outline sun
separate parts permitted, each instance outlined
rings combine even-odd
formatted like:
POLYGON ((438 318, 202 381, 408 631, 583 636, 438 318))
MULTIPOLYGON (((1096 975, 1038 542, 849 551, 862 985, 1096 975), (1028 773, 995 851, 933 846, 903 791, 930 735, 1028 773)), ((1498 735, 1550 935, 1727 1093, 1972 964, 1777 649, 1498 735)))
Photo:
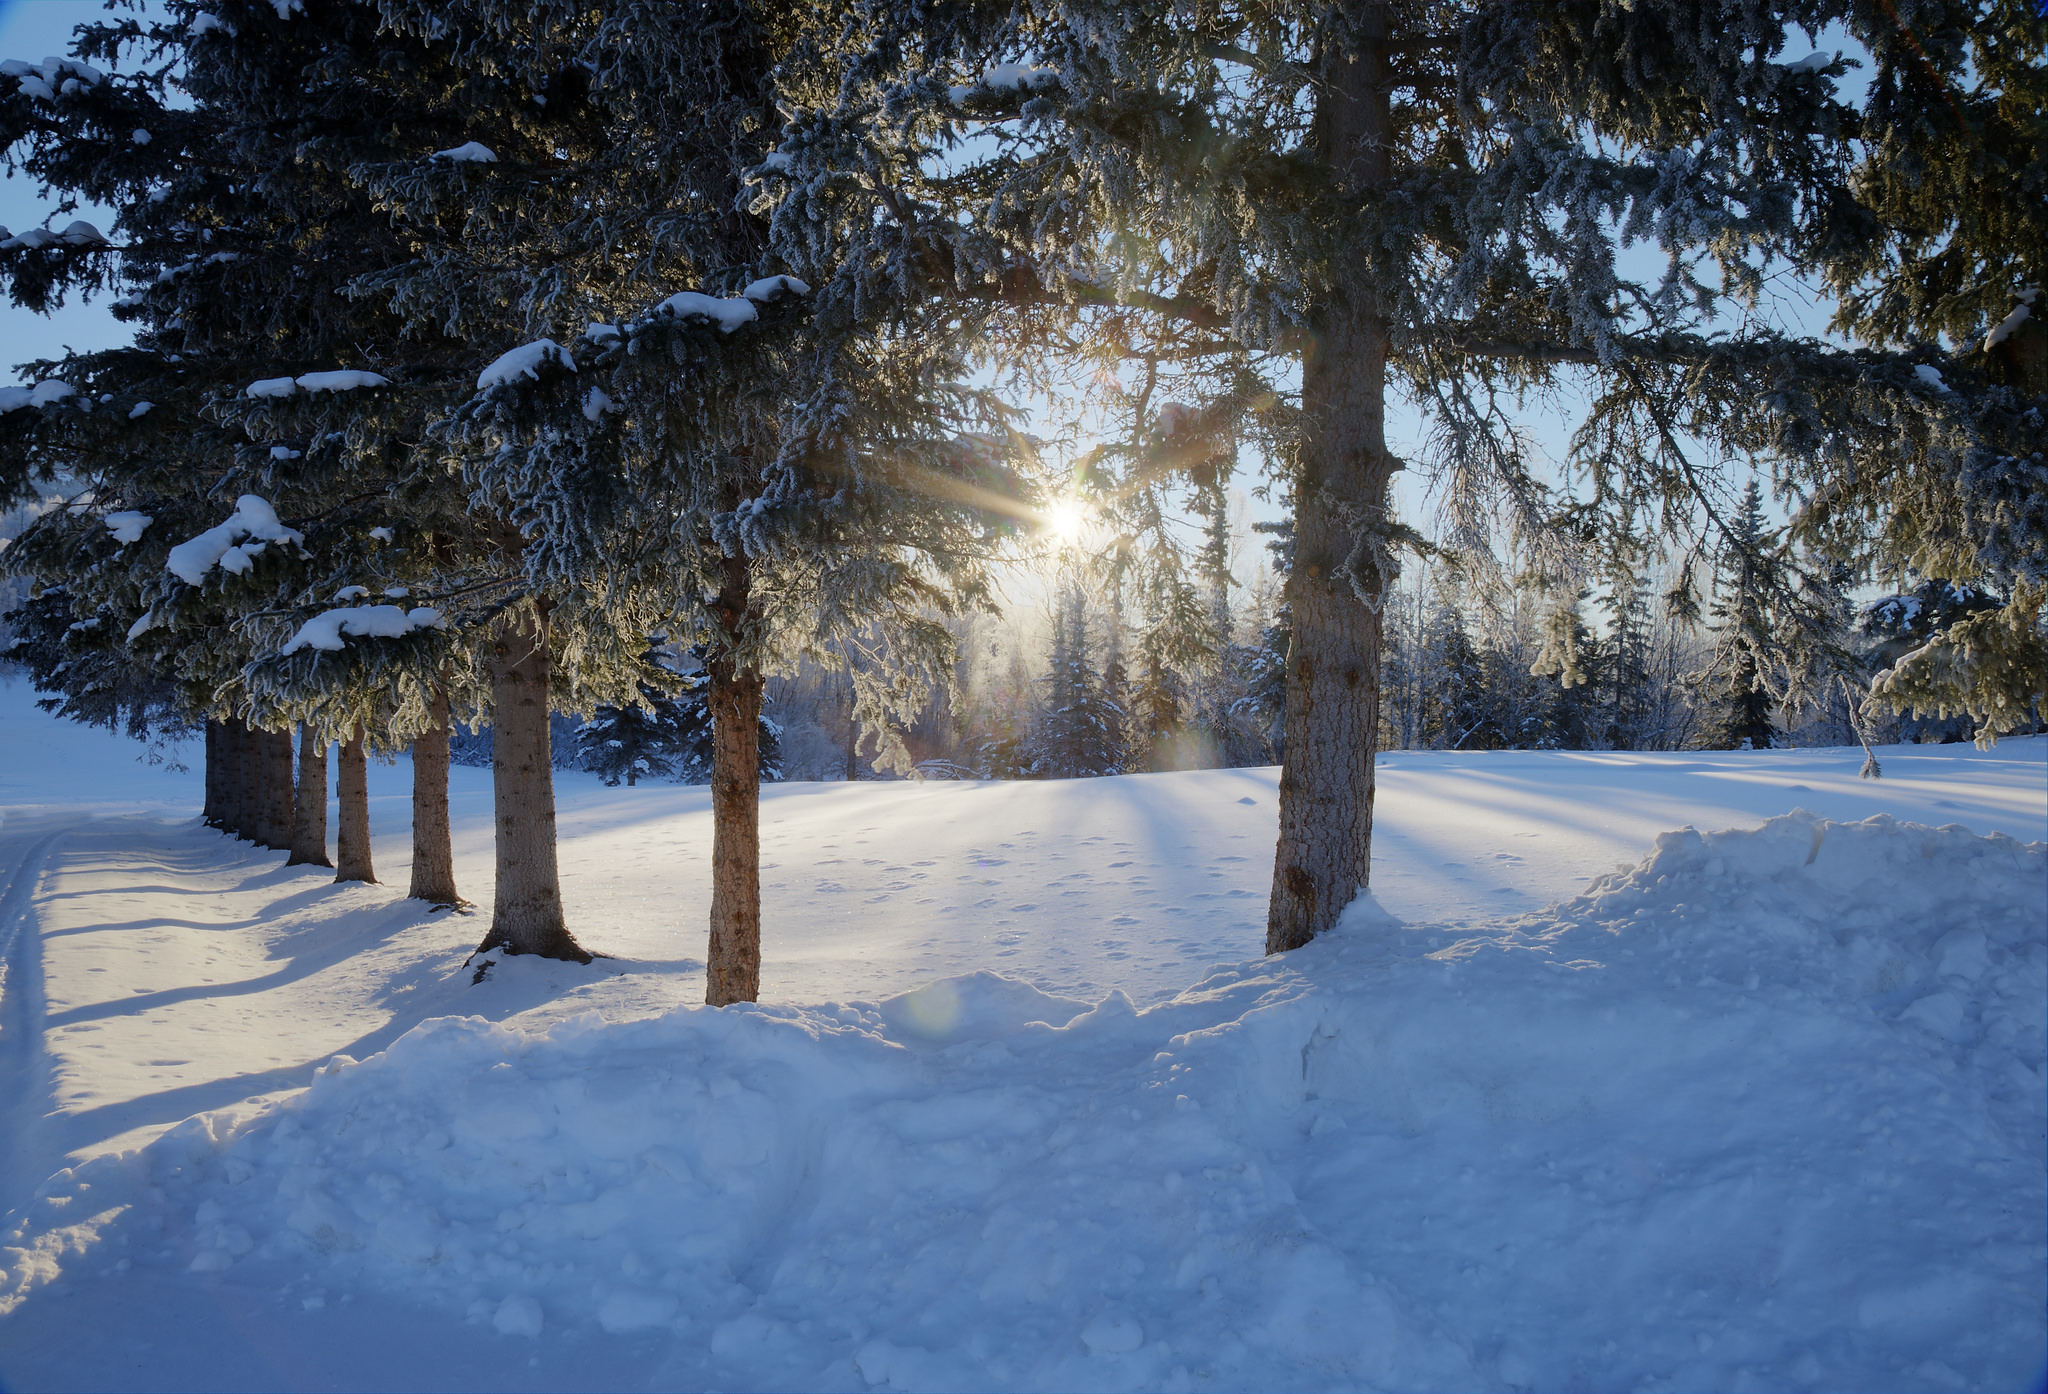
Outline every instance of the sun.
POLYGON ((1063 547, 1073 545, 1081 539, 1092 518, 1091 510, 1080 500, 1068 496, 1052 500, 1044 509, 1041 516, 1043 531, 1050 540, 1063 547))

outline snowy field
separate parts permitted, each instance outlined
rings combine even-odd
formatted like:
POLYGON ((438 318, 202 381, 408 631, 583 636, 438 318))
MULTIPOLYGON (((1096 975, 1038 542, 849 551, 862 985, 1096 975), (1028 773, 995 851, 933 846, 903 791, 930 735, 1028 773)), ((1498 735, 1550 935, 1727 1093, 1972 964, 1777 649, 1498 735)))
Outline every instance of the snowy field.
MULTIPOLYGON (((0 1387, 41 1388, 778 1388, 1997 1389, 2039 1387, 2047 1346, 2044 1017, 2048 1004, 2048 741, 1882 750, 1884 781, 1859 782, 1860 752, 1391 754, 1383 762, 1373 900, 1308 950, 1260 958, 1275 812, 1273 769, 1043 783, 788 785, 766 791, 764 1004, 712 1013, 700 1001, 710 830, 705 790, 559 777, 566 902, 594 966, 499 962, 479 986, 459 967, 486 921, 407 903, 408 769, 372 766, 378 886, 344 886, 198 827, 199 774, 138 765, 135 746, 49 719, 18 683, 0 696, 0 1387)), ((489 904, 489 772, 453 772, 458 880, 489 904)))

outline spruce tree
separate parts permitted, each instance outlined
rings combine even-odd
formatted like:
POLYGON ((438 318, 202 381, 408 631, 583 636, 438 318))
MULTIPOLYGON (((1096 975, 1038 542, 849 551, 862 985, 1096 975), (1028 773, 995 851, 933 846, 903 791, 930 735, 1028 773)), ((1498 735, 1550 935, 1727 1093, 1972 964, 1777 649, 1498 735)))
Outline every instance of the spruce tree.
MULTIPOLYGON (((1230 391, 1233 420, 1270 429, 1294 514, 1285 775, 1267 947, 1291 949, 1332 924, 1368 878, 1382 606, 1409 533, 1391 514, 1386 395, 1401 389, 1433 416, 1433 464, 1452 484, 1454 541, 1482 537, 1497 507, 1532 539, 1565 537, 1617 545, 1646 519, 1717 551, 1731 499, 1719 461, 1766 466, 1813 505, 1801 519, 1814 538, 1895 566, 1923 547, 1947 547, 1966 572, 2040 576, 2042 465, 2021 398, 1964 355, 1790 338, 1756 314, 1775 266, 1835 280, 1841 296, 1893 275, 1870 249, 1939 243, 1871 191, 1873 152, 1909 147, 1924 115, 1961 90, 1965 112, 1996 108, 2004 169, 2040 171, 2041 126, 1996 89, 2037 94, 2046 25, 2010 0, 1959 4, 1943 38, 1912 31, 1890 0, 1655 0, 1633 4, 1332 0, 1279 10, 1232 0, 1029 0, 1009 7, 906 7, 853 0, 818 43, 817 76, 795 78, 780 217, 789 247, 854 243, 859 277, 1012 306, 1001 343, 1015 357, 1083 342, 1101 359, 1266 379, 1266 396, 1230 391), (1507 417, 1515 394, 1569 385, 1591 403, 1567 462, 1578 493, 1562 499, 1537 478, 1507 417), (1838 21, 1886 65, 1861 111, 1836 94, 1847 60, 1785 47, 1838 21), (1636 241, 1663 253, 1662 275, 1637 281, 1621 256, 1636 241), (1914 48, 1938 49, 1918 101, 1900 100, 1914 48), (1848 524, 1858 509, 1886 520, 1875 536, 1848 524)), ((1968 131, 1957 131, 1943 169, 1972 183, 1983 218, 1965 230, 1987 262, 2042 283, 2039 199, 1994 215, 1995 179, 1965 172, 1968 131), (1991 248, 1994 232, 2016 228, 2018 249, 1991 248)), ((1823 643, 1793 584, 1777 609, 1779 646, 1823 643)))
POLYGON ((1752 478, 1731 520, 1728 543, 1717 571, 1712 615, 1716 626, 1714 663, 1705 675, 1705 688, 1712 711, 1706 730, 1710 744, 1723 749, 1766 749, 1775 743, 1777 727, 1772 714, 1777 703, 1773 688, 1770 601, 1777 579, 1771 572, 1760 485, 1752 478))

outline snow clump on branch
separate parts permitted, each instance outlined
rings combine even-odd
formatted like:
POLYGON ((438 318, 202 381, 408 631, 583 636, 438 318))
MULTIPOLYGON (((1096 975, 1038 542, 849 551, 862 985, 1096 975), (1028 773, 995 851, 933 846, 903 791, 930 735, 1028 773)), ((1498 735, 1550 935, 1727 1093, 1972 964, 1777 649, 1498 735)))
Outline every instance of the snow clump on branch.
MULTIPOLYGON (((439 626, 442 616, 438 609, 426 605, 409 610, 387 604, 344 608, 326 611, 306 621, 279 652, 284 656, 309 648, 330 652, 340 652, 345 646, 345 636, 370 637, 401 637, 408 633, 439 626)), ((361 587, 349 587, 346 591, 363 592, 361 587)))
POLYGON ((153 516, 137 511, 130 510, 111 513, 104 516, 102 520, 115 540, 125 545, 139 541, 145 529, 154 522, 153 516))
POLYGON ((305 374, 296 378, 287 377, 259 380, 244 390, 249 398, 280 398, 290 396, 299 389, 309 393, 335 392, 391 385, 389 379, 377 373, 354 370, 337 370, 305 374))
POLYGON ((302 544, 304 535, 281 524, 269 502, 249 493, 239 497, 235 514, 223 523, 171 549, 165 568, 192 586, 200 586, 215 565, 234 574, 244 574, 252 567, 253 559, 271 542, 302 544))
POLYGON ((486 163, 496 163, 498 158, 492 150, 477 141, 469 141, 459 146, 434 152, 429 159, 445 160, 455 163, 471 162, 486 163))
POLYGON ((572 356, 552 339, 541 339, 513 349, 502 355, 485 368, 477 380, 477 388, 481 390, 510 385, 522 379, 538 380, 540 363, 551 361, 558 362, 572 372, 578 371, 572 356))
POLYGON ((38 383, 33 387, 12 387, 0 388, 0 414, 7 414, 24 407, 42 407, 76 394, 76 389, 61 380, 49 379, 38 383))

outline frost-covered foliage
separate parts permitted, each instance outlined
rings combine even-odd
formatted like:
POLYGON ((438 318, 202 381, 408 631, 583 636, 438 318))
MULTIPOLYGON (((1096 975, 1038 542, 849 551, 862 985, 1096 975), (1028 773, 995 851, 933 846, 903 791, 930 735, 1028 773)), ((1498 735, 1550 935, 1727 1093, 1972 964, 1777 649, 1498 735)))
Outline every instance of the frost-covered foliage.
POLYGON ((2048 566, 2048 474, 2039 450, 2046 361, 2017 302, 2048 279, 2041 103, 2048 20, 2006 0, 1928 10, 1866 0, 1545 5, 1388 2, 1254 7, 1229 0, 1056 0, 943 10, 850 0, 792 65, 798 107, 758 176, 784 246, 825 297, 861 303, 908 283, 959 301, 1007 304, 1003 350, 1054 377, 1075 350, 1112 381, 1113 446, 1091 461, 1117 505, 1201 468, 1206 455, 1163 448, 1192 414, 1227 441, 1258 446, 1306 512, 1320 574, 1347 578, 1368 607, 1394 574, 1391 550, 1409 539, 1386 515, 1384 443, 1340 447, 1329 423, 1381 388, 1342 326, 1369 322, 1385 351, 1389 386, 1421 405, 1433 427, 1423 457, 1447 501, 1448 542, 1477 558, 1507 529, 1559 580, 1586 545, 1617 557, 1659 537, 1695 562, 1724 551, 1743 473, 1760 470, 1792 512, 1768 634, 1795 699, 1811 698, 1850 666, 1825 599, 1837 566, 1898 576, 1910 568, 2016 595, 2048 566), (1553 391, 1588 402, 1559 490, 1537 472, 1514 417, 1524 398, 1553 391), (1770 328, 1771 279, 1788 271, 1829 288, 1859 349, 1770 328), (1787 48, 1833 22, 1876 64, 1860 106, 1844 95, 1853 57, 1787 48))

